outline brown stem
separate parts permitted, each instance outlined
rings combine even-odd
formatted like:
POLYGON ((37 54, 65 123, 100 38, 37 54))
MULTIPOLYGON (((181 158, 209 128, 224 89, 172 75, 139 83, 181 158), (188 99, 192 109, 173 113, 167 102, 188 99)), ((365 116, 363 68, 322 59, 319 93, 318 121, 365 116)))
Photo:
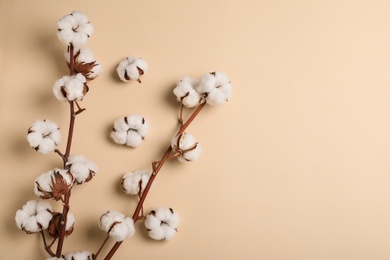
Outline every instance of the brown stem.
POLYGON ((109 239, 109 235, 108 233, 104 241, 99 249, 96 254, 93 255, 93 259, 97 259, 97 258, 104 246, 108 240, 109 239))
POLYGON ((65 196, 64 201, 63 210, 61 218, 61 227, 60 231, 58 245, 57 243, 56 257, 60 257, 62 253, 62 249, 66 232, 66 230, 67 218, 70 207, 69 208, 69 203, 71 194, 71 190, 70 190, 63 196, 65 196))
MULTIPOLYGON (((152 162, 153 171, 139 201, 132 217, 134 223, 141 219, 139 215, 151 186, 154 180, 164 164, 169 158, 173 148, 169 145, 161 160, 157 162, 152 162)), ((176 136, 182 134, 193 121, 203 108, 206 103, 200 104, 184 124, 181 124, 176 136)), ((105 260, 110 260, 122 243, 123 241, 119 242, 116 242, 104 259, 105 260)))
POLYGON ((56 255, 52 252, 51 248, 51 245, 48 245, 46 240, 45 235, 43 230, 40 231, 42 238, 45 248, 46 252, 52 257, 56 255))
MULTIPOLYGON (((61 257, 63 245, 66 232, 67 217, 70 208, 69 203, 70 202, 71 190, 70 190, 64 194, 63 207, 62 215, 60 225, 59 239, 58 241, 56 253, 56 257, 61 257)), ((67 144, 65 153, 63 156, 63 164, 65 168, 68 159, 70 154, 73 137, 74 128, 76 113, 75 115, 74 101, 69 101, 70 111, 70 118, 68 136, 67 144)), ((69 72, 71 77, 74 73, 74 47, 71 43, 69 47, 70 48, 69 53, 70 57, 69 72)))

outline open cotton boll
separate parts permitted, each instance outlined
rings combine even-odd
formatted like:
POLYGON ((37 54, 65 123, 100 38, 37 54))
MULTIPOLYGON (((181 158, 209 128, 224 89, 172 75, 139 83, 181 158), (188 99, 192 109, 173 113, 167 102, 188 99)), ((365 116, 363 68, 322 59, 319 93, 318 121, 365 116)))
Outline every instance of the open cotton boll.
POLYGON ((146 228, 147 228, 148 234, 152 239, 159 240, 168 240, 172 239, 177 232, 177 228, 179 223, 179 218, 177 214, 170 208, 159 208, 150 212, 147 216, 144 223, 146 228))
POLYGON ((45 119, 45 120, 36 122, 32 124, 28 130, 27 138, 28 144, 29 142, 30 147, 34 148, 38 153, 46 154, 54 151, 61 141, 61 133, 58 126, 54 122, 45 119))
POLYGON ((196 91, 195 87, 199 84, 199 80, 197 79, 192 78, 188 77, 185 77, 179 81, 173 91, 173 92, 176 96, 178 101, 182 102, 183 105, 190 108, 194 107, 200 103, 201 99, 201 95, 196 91))
POLYGON ((197 87, 197 91, 204 94, 206 98, 206 102, 211 105, 219 105, 224 103, 228 101, 232 94, 232 86, 229 80, 225 74, 221 72, 211 72, 213 73, 208 73, 204 75, 201 79, 199 84, 197 87))
POLYGON ((132 218, 128 217, 127 217, 123 219, 123 221, 114 225, 109 233, 109 234, 115 241, 119 242, 124 240, 125 239, 133 236, 135 232, 134 226, 134 222, 132 218))
POLYGON ((188 133, 184 133, 182 134, 177 136, 173 138, 171 142, 171 146, 173 150, 178 156, 178 160, 181 162, 186 162, 193 161, 197 160, 202 150, 202 148, 200 144, 196 142, 195 138, 190 134, 188 133))
POLYGON ((121 181, 121 186, 125 193, 131 195, 137 195, 143 192, 150 178, 150 175, 149 171, 145 170, 138 170, 140 171, 130 172, 126 173, 123 177, 121 181))
POLYGON ((127 238, 133 236, 135 232, 133 219, 129 217, 126 217, 122 214, 118 212, 113 210, 109 210, 104 214, 101 217, 99 221, 99 226, 103 231, 108 232, 111 237, 118 242, 122 241, 127 238))
POLYGON ((72 76, 64 76, 56 81, 53 86, 53 93, 59 101, 79 101, 83 100, 84 96, 85 96, 89 89, 86 83, 86 79, 80 72, 72 76))
POLYGON ((69 167, 69 171, 73 176, 77 184, 81 184, 89 181, 94 177, 98 170, 98 168, 95 163, 87 159, 83 156, 69 156, 66 166, 69 167))
POLYGON ((124 144, 128 146, 135 147, 139 146, 142 142, 147 134, 149 125, 145 118, 139 115, 130 115, 125 117, 117 119, 114 123, 114 126, 112 130, 110 135, 114 142, 120 144, 124 144))
POLYGON ((93 260, 93 257, 91 253, 87 251, 79 251, 77 252, 71 252, 66 254, 65 256, 65 260, 93 260))
POLYGON ((65 259, 61 257, 57 258, 59 257, 49 257, 51 258, 46 258, 46 260, 65 260, 65 259))
POLYGON ((87 44, 88 39, 92 35, 93 31, 93 26, 89 21, 86 15, 80 12, 75 11, 70 14, 66 15, 59 20, 58 19, 57 26, 58 30, 57 35, 60 41, 64 44, 69 46, 71 44, 77 48, 81 47, 87 44))
POLYGON ((129 57, 124 60, 120 62, 117 68, 117 73, 119 77, 122 81, 127 82, 134 80, 136 80, 141 83, 140 76, 144 74, 148 69, 148 65, 145 60, 139 57, 129 57))
POLYGON ((48 203, 35 200, 31 200, 26 203, 23 207, 16 212, 15 220, 17 227, 23 230, 27 233, 34 233, 39 232, 43 229, 47 229, 50 221, 52 218, 52 206, 48 203))
POLYGON ((114 210, 109 210, 101 216, 99 220, 99 226, 103 231, 108 232, 112 228, 113 224, 122 222, 124 220, 125 216, 121 213, 114 210))

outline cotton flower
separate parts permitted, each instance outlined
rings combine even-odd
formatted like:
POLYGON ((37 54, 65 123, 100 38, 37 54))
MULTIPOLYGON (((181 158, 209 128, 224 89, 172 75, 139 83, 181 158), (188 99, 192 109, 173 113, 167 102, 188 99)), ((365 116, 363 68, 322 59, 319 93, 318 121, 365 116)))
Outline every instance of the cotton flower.
POLYGON ((199 83, 198 79, 191 78, 189 77, 185 77, 179 81, 173 91, 173 92, 176 96, 178 101, 179 101, 185 106, 190 108, 193 107, 197 106, 200 102, 201 100, 201 96, 197 90, 195 89, 199 83))
MULTIPOLYGON (((63 218, 63 214, 58 212, 57 212, 53 214, 53 217, 49 224, 48 231, 49 235, 54 238, 60 237, 59 236, 61 231, 63 218)), ((67 218, 65 230, 65 235, 67 236, 71 234, 73 232, 75 223, 75 218, 73 214, 72 213, 68 213, 67 218)))
MULTIPOLYGON (((74 50, 73 68, 76 73, 81 73, 87 80, 91 80, 95 78, 102 73, 103 69, 101 64, 95 59, 93 54, 91 50, 87 48, 82 48, 78 49, 74 50)), ((70 58, 69 47, 68 49, 65 53, 65 59, 68 65, 69 68, 70 66, 70 58)))
POLYGON ((30 146, 40 153, 45 154, 49 153, 54 151, 61 141, 61 133, 58 126, 54 122, 44 119, 46 120, 35 122, 28 130, 27 139, 30 146))
POLYGON ((112 237, 115 241, 119 242, 125 239, 133 236, 135 232, 133 219, 129 217, 126 217, 122 214, 118 212, 113 210, 109 210, 104 214, 100 217, 99 226, 102 230, 108 233, 110 237, 112 237))
POLYGON ((57 35, 59 39, 63 44, 67 45, 71 44, 76 47, 81 47, 86 45, 89 37, 93 34, 93 25, 89 21, 86 15, 80 12, 75 11, 70 14, 64 16, 57 22, 57 26, 58 30, 57 35))
POLYGON ((69 156, 66 165, 69 169, 70 173, 73 175, 74 179, 77 184, 81 184, 89 181, 94 177, 98 170, 98 168, 95 163, 89 160, 82 156, 69 156))
POLYGON ((72 175, 67 170, 56 168, 40 175, 36 180, 34 186, 34 191, 36 195, 43 199, 48 199, 52 198, 56 200, 60 200, 62 196, 69 191, 73 185, 74 179, 72 175))
POLYGON ((150 173, 146 170, 138 170, 140 171, 130 172, 126 173, 123 177, 121 181, 121 186, 125 192, 127 194, 132 195, 136 195, 141 194, 144 190, 148 182, 150 177, 150 173))
POLYGON ((64 259, 67 260, 93 260, 93 258, 92 253, 91 253, 87 251, 77 251, 79 252, 74 252, 68 253, 66 254, 64 259))
POLYGON ((114 123, 114 126, 111 133, 111 137, 116 143, 120 144, 124 144, 128 146, 135 147, 139 146, 142 142, 147 134, 149 125, 145 118, 139 115, 130 115, 125 117, 117 119, 114 123))
POLYGON ((173 238, 176 233, 179 222, 179 218, 177 214, 170 208, 159 208, 150 212, 147 216, 144 223, 147 229, 149 235, 152 239, 159 240, 169 240, 173 238))
POLYGON ((174 153, 175 153, 179 156, 178 160, 182 162, 193 161, 197 160, 202 150, 202 147, 196 141, 192 135, 187 133, 183 133, 183 134, 177 136, 172 139, 171 144, 174 153))
POLYGON ((31 200, 26 203, 23 207, 16 212, 15 221, 16 219, 16 225, 21 229, 27 233, 35 233, 48 228, 49 223, 52 218, 52 208, 49 203, 36 200, 31 200))
POLYGON ((56 98, 61 101, 81 101, 89 90, 89 88, 86 83, 86 79, 82 73, 78 73, 72 76, 64 76, 56 81, 53 86, 53 92, 56 98))
POLYGON ((120 79, 125 82, 128 82, 132 80, 136 80, 140 83, 141 83, 140 76, 144 74, 147 70, 148 69, 148 65, 145 60, 139 57, 129 57, 124 60, 120 62, 117 68, 117 72, 120 79))
POLYGON ((232 94, 232 86, 229 80, 225 74, 220 72, 213 72, 204 75, 201 79, 199 84, 196 88, 198 92, 204 95, 207 103, 211 105, 217 105, 222 104, 229 100, 232 94))

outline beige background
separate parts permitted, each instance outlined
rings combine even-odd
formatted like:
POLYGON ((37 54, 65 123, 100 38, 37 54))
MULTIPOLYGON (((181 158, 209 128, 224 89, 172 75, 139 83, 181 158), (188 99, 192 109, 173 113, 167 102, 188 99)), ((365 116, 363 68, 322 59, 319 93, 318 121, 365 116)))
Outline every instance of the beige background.
POLYGON ((71 210, 77 218, 76 231, 66 241, 65 252, 84 249, 95 252, 104 235, 97 227, 98 216, 107 209, 114 209, 130 215, 136 203, 119 190, 119 181, 125 171, 147 168, 152 160, 158 160, 175 131, 178 105, 172 93, 172 86, 183 76, 199 77, 205 72, 219 70, 228 74, 235 88, 231 101, 222 107, 208 107, 188 130, 203 144, 204 151, 197 162, 190 164, 169 163, 163 168, 145 205, 147 210, 160 206, 170 206, 180 214, 181 223, 178 235, 170 242, 155 242, 148 239, 141 225, 137 225, 137 234, 122 245, 114 259, 249 259, 390 259, 390 162, 388 158, 390 151, 390 3, 386 1, 232 1, 117 1, 1 0, 0 5, 0 108, 1 208, 0 259, 46 259, 37 235, 26 235, 15 226, 14 214, 27 200, 34 199, 33 182, 38 175, 62 164, 56 154, 40 155, 31 150, 26 141, 26 131, 32 122, 45 118, 58 122, 65 136, 68 123, 68 106, 55 100, 50 89, 56 79, 67 73, 63 58, 64 47, 56 38, 56 21, 65 14, 78 10, 87 14, 96 29, 88 44, 104 68, 104 74, 90 84, 90 92, 81 104, 88 109, 77 118, 72 153, 84 155, 99 164, 100 172, 90 183, 75 188, 71 200, 71 210), (151 121, 150 132, 144 144, 135 150, 114 145, 107 136, 114 119, 131 113, 141 114, 151 121), (115 74, 117 63, 128 55, 139 55, 149 63, 150 67, 141 84, 119 82, 115 74))

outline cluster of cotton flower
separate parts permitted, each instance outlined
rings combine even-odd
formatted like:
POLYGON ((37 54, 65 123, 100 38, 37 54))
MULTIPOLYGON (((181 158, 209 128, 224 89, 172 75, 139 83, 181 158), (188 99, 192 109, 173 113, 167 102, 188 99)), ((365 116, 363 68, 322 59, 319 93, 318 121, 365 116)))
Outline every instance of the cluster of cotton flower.
POLYGON ((53 122, 49 120, 41 120, 43 121, 38 121, 32 124, 28 131, 27 138, 29 145, 33 148, 38 152, 42 154, 46 154, 54 151, 61 141, 61 133, 58 126, 53 122))
POLYGON ((112 237, 115 241, 119 242, 125 240, 123 239, 129 238, 133 236, 135 232, 133 218, 127 217, 121 213, 114 210, 109 210, 100 217, 99 226, 102 230, 108 233, 110 237, 112 237))
MULTIPOLYGON (((49 203, 37 200, 30 200, 20 209, 16 212, 15 219, 17 227, 29 234, 34 233, 40 232, 44 230, 48 229, 48 233, 53 237, 58 237, 59 231, 57 222, 61 221, 62 217, 62 213, 57 212, 53 211, 52 207, 49 203)), ((67 221, 65 229, 67 235, 72 234, 75 222, 75 218, 73 214, 68 213, 67 217, 67 221)))
POLYGON ((179 219, 178 214, 170 208, 166 208, 162 207, 151 211, 147 216, 144 223, 146 228, 147 228, 148 234, 152 239, 159 240, 168 240, 172 239, 177 232, 177 228, 179 223, 179 219))
POLYGON ((149 125, 146 119, 139 115, 131 115, 124 117, 120 118, 115 121, 113 128, 111 132, 111 137, 116 143, 133 147, 138 147, 146 137, 148 131, 149 125))
POLYGON ((70 76, 64 76, 54 82, 53 89, 53 93, 58 100, 67 102, 70 101, 81 101, 90 89, 87 84, 87 80, 95 79, 102 71, 102 67, 100 63, 96 61, 90 49, 84 47, 88 41, 93 32, 93 26, 89 21, 86 15, 80 12, 75 11, 70 14, 66 15, 57 22, 57 26, 58 30, 57 35, 61 42, 68 46, 67 51, 65 54, 65 59, 69 67, 73 64, 70 76))
POLYGON ((204 75, 199 79, 185 77, 179 81, 173 91, 178 100, 185 106, 191 108, 196 106, 204 102, 210 105, 219 105, 224 103, 228 101, 232 94, 232 87, 231 83, 225 74, 221 72, 212 72, 204 75))
MULTIPOLYGON (((36 178, 34 184, 34 192, 41 200, 30 200, 16 212, 15 219, 17 227, 29 234, 41 232, 46 251, 53 256, 51 247, 58 238, 56 255, 62 254, 63 238, 73 232, 76 220, 73 214, 69 212, 69 196, 74 184, 82 184, 91 180, 97 172, 98 168, 93 162, 80 155, 70 155, 70 149, 72 140, 74 120, 70 120, 68 139, 66 150, 64 154, 56 147, 61 143, 61 133, 57 124, 49 120, 44 119, 34 123, 28 128, 27 139, 29 146, 39 153, 44 154, 55 152, 62 158, 64 168, 57 168, 47 171, 36 178), (63 202, 63 212, 56 212, 48 202, 41 201, 50 199, 63 202), (53 239, 51 243, 47 243, 45 236, 47 232, 53 239)), ((68 47, 65 56, 65 60, 70 70, 70 74, 57 79, 52 87, 53 95, 60 101, 69 102, 71 118, 85 110, 79 106, 78 101, 82 101, 89 89, 86 81, 95 79, 102 71, 102 66, 94 57, 90 49, 85 47, 89 38, 93 32, 93 27, 85 14, 76 11, 66 15, 57 22, 57 35, 60 41, 68 47), (74 112, 76 104, 79 110, 74 112)), ((92 260, 94 255, 86 251, 68 253, 62 256, 47 258, 51 260, 92 260)), ((123 222, 130 226, 127 219, 123 222)))
POLYGON ((129 82, 135 80, 141 83, 140 77, 144 74, 145 74, 148 69, 148 65, 145 60, 139 57, 127 57, 127 58, 121 61, 118 66, 116 70, 118 75, 121 80, 125 82, 129 82))
POLYGON ((171 146, 173 151, 177 156, 178 160, 181 162, 189 162, 197 160, 202 150, 201 146, 190 133, 183 133, 173 138, 171 142, 171 146))
POLYGON ((121 184, 122 189, 124 190, 126 194, 131 195, 140 195, 144 190, 150 178, 150 174, 148 170, 137 170, 139 171, 132 172, 128 172, 122 177, 121 184))

